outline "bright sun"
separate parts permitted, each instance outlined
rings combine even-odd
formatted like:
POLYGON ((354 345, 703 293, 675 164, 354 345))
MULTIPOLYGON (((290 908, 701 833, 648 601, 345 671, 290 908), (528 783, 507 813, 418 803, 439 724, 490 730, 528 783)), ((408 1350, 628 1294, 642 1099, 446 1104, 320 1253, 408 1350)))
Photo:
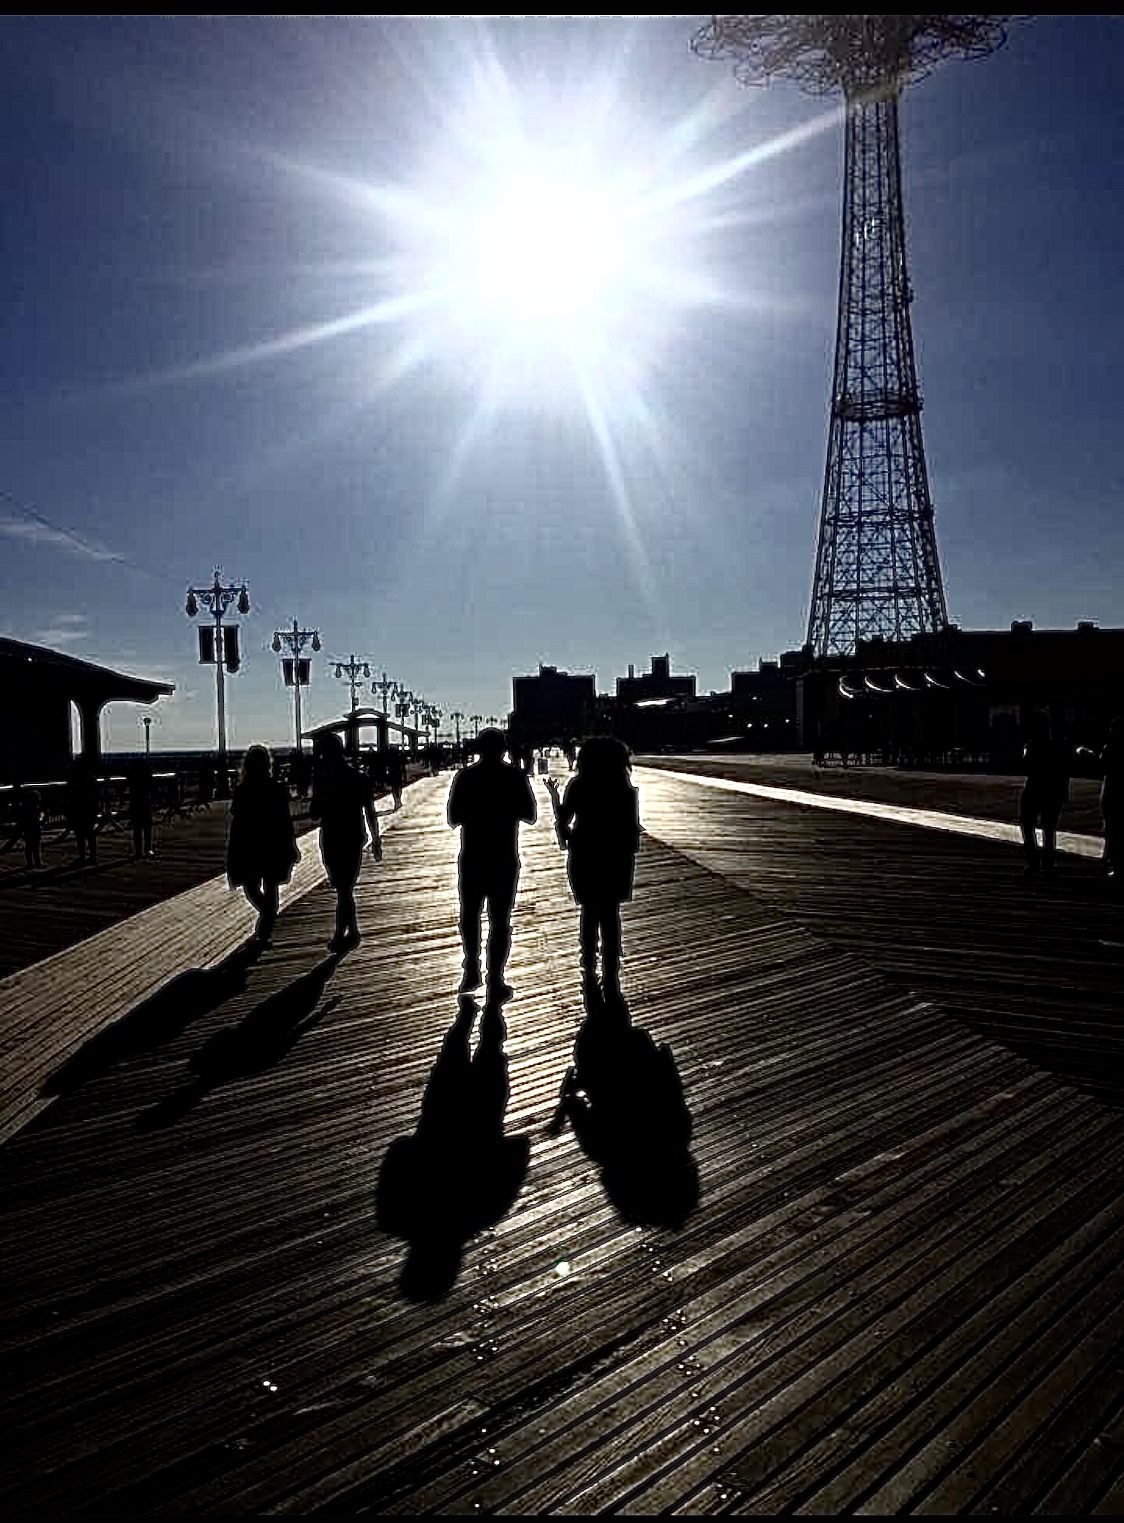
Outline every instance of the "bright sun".
POLYGON ((628 265, 627 226, 598 186, 556 177, 546 165, 538 175, 516 175, 481 192, 477 210, 466 214, 467 232, 463 270, 467 298, 479 304, 490 321, 528 326, 542 335, 563 336, 573 322, 611 321, 614 300, 621 301, 628 265))
POLYGON ((493 405, 541 405, 546 398, 585 397, 591 385, 600 387, 623 366, 646 365, 664 340, 668 313, 684 295, 682 286, 673 294, 673 267, 665 255, 675 253, 665 208, 646 207, 637 187, 625 173, 597 167, 589 150, 558 153, 519 136, 491 143, 488 156, 427 200, 440 211, 412 229, 404 265, 408 289, 438 293, 439 323, 422 323, 427 350, 479 384, 483 376, 493 405))

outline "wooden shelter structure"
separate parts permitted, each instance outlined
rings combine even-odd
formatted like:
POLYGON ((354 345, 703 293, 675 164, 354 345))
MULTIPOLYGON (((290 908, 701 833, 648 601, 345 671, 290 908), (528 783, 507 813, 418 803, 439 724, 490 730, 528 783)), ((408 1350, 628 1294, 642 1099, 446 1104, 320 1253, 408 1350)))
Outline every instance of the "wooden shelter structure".
POLYGON ((80 736, 77 752, 96 766, 101 764, 100 713, 107 703, 119 701, 149 704, 173 692, 175 685, 128 675, 52 649, 8 638, 0 638, 0 690, 4 695, 3 719, 0 723, 0 782, 61 780, 76 751, 72 745, 71 704, 78 711, 80 736))
POLYGON ((340 735, 348 754, 358 756, 361 747, 360 730, 373 728, 376 733, 376 749, 383 753, 390 746, 390 730, 398 731, 401 743, 416 752, 419 736, 418 729, 389 717, 380 710, 369 707, 358 707, 337 718, 303 731, 302 739, 315 741, 320 734, 334 733, 340 735))

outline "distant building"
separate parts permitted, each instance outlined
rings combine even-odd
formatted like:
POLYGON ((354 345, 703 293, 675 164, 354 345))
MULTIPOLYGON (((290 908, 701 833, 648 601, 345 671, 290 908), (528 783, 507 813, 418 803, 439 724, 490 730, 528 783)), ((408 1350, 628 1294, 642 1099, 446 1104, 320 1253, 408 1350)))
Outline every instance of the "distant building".
POLYGON ((4 713, 0 731, 0 783, 57 781, 65 777, 72 758, 72 720, 76 720, 78 739, 77 751, 96 766, 101 765, 100 714, 106 704, 117 701, 150 704, 174 691, 174 685, 127 675, 60 652, 16 640, 0 638, 0 690, 4 695, 4 713))
POLYGON ((798 650, 783 653, 775 660, 760 659, 757 670, 741 670, 731 672, 731 705, 739 732, 743 733, 745 748, 753 750, 794 750, 799 744, 797 717, 797 678, 811 660, 808 651, 798 650))
POLYGON ((513 678, 513 707, 510 723, 512 734, 518 743, 533 746, 563 745, 567 740, 587 734, 593 724, 597 709, 595 674, 571 674, 540 663, 538 674, 513 678))
POLYGON ((1015 621, 1008 630, 962 630, 958 626, 898 643, 875 639, 860 643, 853 656, 819 659, 799 681, 802 744, 808 749, 829 753, 846 751, 904 765, 983 765, 1006 771, 1018 771, 1023 733, 1032 710, 1049 711, 1055 731, 1078 744, 1100 745, 1112 716, 1124 713, 1124 629, 1103 629, 1085 620, 1072 629, 1035 630, 1031 621, 1015 621))
POLYGON ((696 677, 692 675, 671 676, 669 654, 661 656, 651 656, 651 672, 636 676, 631 665, 627 677, 617 677, 616 682, 616 698, 623 703, 634 703, 650 702, 663 699, 693 699, 696 695, 696 677))

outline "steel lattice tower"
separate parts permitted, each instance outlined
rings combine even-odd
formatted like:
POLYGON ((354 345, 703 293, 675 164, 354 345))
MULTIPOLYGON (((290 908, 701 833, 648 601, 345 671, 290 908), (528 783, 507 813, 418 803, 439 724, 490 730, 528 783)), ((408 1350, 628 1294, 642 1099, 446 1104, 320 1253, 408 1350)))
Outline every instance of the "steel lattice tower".
POLYGON ((836 343, 827 455, 807 640, 815 656, 852 653, 858 641, 880 635, 891 641, 946 628, 947 612, 935 537, 920 421, 921 406, 912 336, 899 151, 898 98, 905 82, 923 76, 945 55, 982 56, 1003 42, 1005 18, 988 16, 717 16, 692 39, 696 53, 735 60, 735 74, 744 83, 765 83, 775 76, 794 78, 812 93, 844 92, 846 111, 841 253, 836 343))

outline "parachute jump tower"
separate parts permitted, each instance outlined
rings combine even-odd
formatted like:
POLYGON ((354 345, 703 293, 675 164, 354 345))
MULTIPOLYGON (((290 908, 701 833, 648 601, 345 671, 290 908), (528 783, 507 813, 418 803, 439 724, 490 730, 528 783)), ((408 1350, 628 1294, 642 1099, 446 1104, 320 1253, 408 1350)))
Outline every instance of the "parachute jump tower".
POLYGON ((905 83, 923 77, 946 56, 982 57, 1003 44, 1006 17, 931 15, 716 15, 691 41, 699 56, 733 60, 735 76, 744 84, 765 84, 778 76, 794 79, 811 94, 844 93, 845 149, 837 329, 828 444, 807 640, 815 657, 853 653, 858 641, 880 635, 890 641, 943 630, 948 624, 920 426, 921 410, 909 309, 913 294, 907 273, 899 146, 898 98, 905 83))

